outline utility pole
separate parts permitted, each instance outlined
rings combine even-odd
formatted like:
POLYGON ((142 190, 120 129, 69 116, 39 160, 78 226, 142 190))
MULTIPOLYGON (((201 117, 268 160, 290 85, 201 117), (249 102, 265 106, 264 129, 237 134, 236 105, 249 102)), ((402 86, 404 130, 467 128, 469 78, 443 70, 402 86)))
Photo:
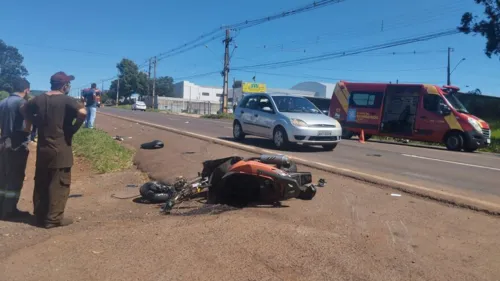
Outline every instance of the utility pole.
POLYGON ((226 37, 224 41, 223 40, 225 47, 224 66, 223 73, 223 92, 222 97, 223 95, 223 101, 221 105, 221 112, 226 113, 227 113, 228 90, 228 86, 229 66, 229 59, 230 61, 229 52, 229 46, 232 39, 230 36, 230 32, 228 28, 226 31, 226 37))
POLYGON ((155 55, 153 63, 154 65, 154 73, 152 91, 153 105, 153 109, 155 109, 157 108, 155 96, 156 82, 156 76, 157 62, 157 58, 155 55))
POLYGON ((149 63, 148 74, 147 89, 147 96, 151 95, 150 94, 150 87, 151 71, 151 58, 149 58, 149 63))
POLYGON ((119 94, 120 82, 120 78, 118 75, 117 85, 116 100, 116 106, 120 105, 119 104, 119 94))
POLYGON ((448 52, 447 69, 447 84, 448 86, 451 85, 451 75, 450 68, 451 52, 454 50, 450 47, 448 47, 448 52))

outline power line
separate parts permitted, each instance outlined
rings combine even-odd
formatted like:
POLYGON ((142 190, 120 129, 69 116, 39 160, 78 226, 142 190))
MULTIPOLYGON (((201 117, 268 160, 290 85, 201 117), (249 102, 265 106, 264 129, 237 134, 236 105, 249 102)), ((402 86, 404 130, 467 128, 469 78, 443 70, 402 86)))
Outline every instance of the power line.
POLYGON ((388 48, 420 42, 426 41, 446 36, 454 35, 459 33, 459 31, 455 29, 451 29, 453 30, 448 30, 411 38, 394 41, 386 43, 369 46, 356 49, 333 52, 320 55, 312 56, 296 59, 281 61, 238 67, 232 68, 235 69, 264 68, 274 68, 304 64, 336 58, 354 55, 388 48))
MULTIPOLYGON (((384 27, 383 31, 378 30, 377 28, 376 33, 370 34, 371 35, 378 33, 384 33, 388 31, 409 27, 414 27, 417 25, 433 22, 433 21, 445 18, 447 16, 442 12, 445 11, 447 15, 453 12, 463 12, 462 4, 455 2, 456 6, 447 4, 442 7, 436 6, 432 7, 432 9, 425 9, 415 14, 415 11, 406 14, 394 15, 391 18, 399 19, 392 23, 391 28, 384 27), (440 11, 436 14, 428 14, 434 11, 440 11), (422 19, 422 12, 426 15, 424 19, 422 19)), ((358 38, 362 35, 366 35, 359 32, 351 32, 355 29, 348 29, 342 28, 342 32, 330 32, 321 34, 305 40, 299 39, 300 40, 294 39, 290 41, 286 41, 281 43, 261 44, 254 46, 256 48, 271 50, 277 48, 281 51, 284 50, 284 46, 288 44, 304 43, 306 45, 315 45, 333 42, 339 40, 345 41, 346 38, 354 37, 358 38), (323 41, 323 37, 330 37, 332 36, 337 37, 333 40, 323 41)), ((377 26, 384 20, 382 19, 375 21, 371 21, 367 23, 367 26, 377 26)), ((387 26, 387 20, 385 20, 383 25, 387 26)), ((303 49, 306 47, 300 47, 299 49, 303 49)))
POLYGON ((226 35, 222 33, 227 30, 240 31, 247 28, 262 24, 267 22, 286 17, 326 7, 326 6, 343 2, 347 0, 319 0, 306 5, 301 6, 297 8, 285 11, 268 16, 262 17, 257 19, 249 20, 234 24, 219 27, 205 33, 186 43, 159 54, 156 56, 157 62, 169 57, 177 55, 207 44, 226 35), (221 33, 218 36, 217 33, 221 33))
POLYGON ((189 76, 179 77, 173 78, 176 80, 185 80, 195 78, 210 76, 216 74, 220 74, 220 71, 213 71, 209 72, 197 74, 194 74, 189 76))
POLYGON ((271 15, 251 20, 248 20, 233 24, 219 27, 203 34, 184 44, 159 54, 157 59, 162 59, 185 52, 198 47, 225 36, 223 33, 226 29, 242 31, 241 30, 262 24, 267 22, 303 13, 322 8, 334 4, 340 3, 347 0, 319 0, 306 5, 301 6, 297 8, 281 12, 271 15), (205 41, 198 42, 203 39, 205 41), (217 33, 221 33, 218 36, 217 33))
MULTIPOLYGON (((345 78, 337 78, 318 76, 305 74, 299 75, 289 74, 277 73, 263 72, 259 71, 255 71, 235 70, 238 72, 242 72, 256 74, 261 74, 274 76, 278 76, 296 78, 309 78, 321 80, 326 81, 332 80, 333 81, 342 81, 340 80, 355 82, 363 82, 367 80, 348 79, 344 77, 345 78)), ((374 80, 370 82, 375 82, 386 83, 391 81, 389 80, 374 80)), ((408 81, 403 81, 406 83, 408 83, 417 84, 422 82, 408 81)), ((435 83, 432 84, 439 84, 439 82, 435 83)), ((399 83, 404 82, 400 80, 399 83)))

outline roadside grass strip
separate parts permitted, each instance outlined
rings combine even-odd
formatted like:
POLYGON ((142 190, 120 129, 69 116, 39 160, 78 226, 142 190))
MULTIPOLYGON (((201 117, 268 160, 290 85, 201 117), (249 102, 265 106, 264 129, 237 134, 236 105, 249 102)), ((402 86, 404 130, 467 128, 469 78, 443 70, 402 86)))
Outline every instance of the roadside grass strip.
POLYGON ((126 169, 132 166, 134 153, 132 150, 123 146, 117 142, 104 131, 97 129, 89 129, 81 128, 76 134, 73 139, 74 156, 81 157, 89 161, 95 171, 100 174, 114 172, 126 169))

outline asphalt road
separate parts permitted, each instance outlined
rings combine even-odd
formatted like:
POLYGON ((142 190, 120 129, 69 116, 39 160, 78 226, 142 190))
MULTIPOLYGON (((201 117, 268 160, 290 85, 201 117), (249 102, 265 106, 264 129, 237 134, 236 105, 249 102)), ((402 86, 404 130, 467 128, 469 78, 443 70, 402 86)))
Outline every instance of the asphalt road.
MULTIPOLYGON (((322 151, 320 147, 306 147, 300 146, 286 154, 313 161, 359 171, 437 189, 452 189, 459 192, 468 193, 472 191, 483 196, 500 196, 500 155, 484 153, 473 153, 453 152, 438 148, 426 148, 374 142, 369 141, 363 144, 355 140, 343 140, 335 150, 331 152, 322 151)), ((232 123, 228 121, 203 119, 185 116, 161 114, 150 112, 137 112, 128 110, 112 108, 101 108, 100 111, 170 127, 218 138, 232 140, 232 123)), ((242 143, 267 149, 274 150, 272 141, 254 137, 247 137, 242 143)))

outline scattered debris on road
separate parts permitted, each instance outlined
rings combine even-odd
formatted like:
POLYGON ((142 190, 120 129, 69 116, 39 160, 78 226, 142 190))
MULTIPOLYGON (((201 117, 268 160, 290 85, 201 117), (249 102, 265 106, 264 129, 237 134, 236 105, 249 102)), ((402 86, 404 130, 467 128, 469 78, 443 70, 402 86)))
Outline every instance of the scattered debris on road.
POLYGON ((122 141, 125 139, 121 136, 117 136, 119 135, 115 136, 113 139, 115 140, 122 141))
POLYGON ((318 187, 324 187, 326 183, 327 183, 325 179, 321 178, 318 180, 318 187))
POLYGON ((159 149, 164 147, 164 143, 162 141, 158 140, 154 140, 154 141, 146 143, 141 144, 141 148, 144 149, 159 149))
POLYGON ((391 196, 396 197, 400 197, 403 195, 400 194, 392 193, 391 196))

